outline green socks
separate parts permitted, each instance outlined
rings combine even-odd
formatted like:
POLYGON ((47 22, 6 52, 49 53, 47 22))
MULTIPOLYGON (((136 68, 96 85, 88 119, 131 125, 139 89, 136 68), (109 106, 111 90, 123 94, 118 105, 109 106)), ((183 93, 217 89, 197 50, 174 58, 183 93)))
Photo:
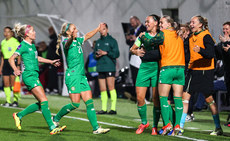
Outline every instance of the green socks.
POLYGON ((32 104, 27 107, 22 111, 18 112, 17 115, 21 120, 22 118, 23 117, 29 114, 39 110, 41 107, 40 108, 40 103, 38 102, 33 104, 32 104))
POLYGON ((115 89, 114 89, 110 91, 111 103, 111 110, 116 111, 116 106, 117 98, 117 94, 115 89))
POLYGON ((55 127, 56 129, 56 127, 53 122, 51 118, 51 114, 49 109, 48 106, 48 101, 44 101, 42 102, 41 103, 41 109, 43 116, 45 119, 49 127, 50 131, 54 129, 55 127))
POLYGON ((161 112, 160 107, 155 107, 154 105, 153 110, 153 128, 156 127, 157 129, 158 125, 158 124, 160 117, 161 112))
POLYGON ((180 125, 181 117, 183 112, 183 108, 182 97, 175 97, 174 95, 173 99, 174 97, 175 109, 175 115, 176 117, 174 126, 179 125, 180 125))
POLYGON ((4 87, 4 91, 6 96, 6 101, 7 103, 11 103, 11 91, 10 87, 4 87))
POLYGON ((168 97, 164 96, 160 96, 160 100, 161 110, 161 114, 165 125, 167 125, 169 122, 169 105, 167 101, 168 99, 168 97))
POLYGON ((173 126, 175 122, 175 112, 171 106, 170 104, 169 107, 169 119, 171 122, 173 126))
POLYGON ((97 124, 97 119, 96 114, 93 103, 93 101, 94 100, 90 99, 89 100, 85 102, 87 110, 87 115, 91 125, 92 126, 94 131, 96 131, 99 127, 98 122, 97 124))
POLYGON ((103 111, 107 111, 107 104, 108 98, 107 91, 102 91, 101 94, 102 108, 103 111))
POLYGON ((136 106, 138 107, 138 111, 140 118, 141 116, 141 121, 143 125, 147 124, 147 107, 145 103, 143 106, 136 106))
POLYGON ((80 103, 70 103, 62 107, 62 109, 58 112, 56 116, 54 116, 54 121, 59 122, 62 117, 67 114, 71 111, 79 107, 80 105, 80 103))

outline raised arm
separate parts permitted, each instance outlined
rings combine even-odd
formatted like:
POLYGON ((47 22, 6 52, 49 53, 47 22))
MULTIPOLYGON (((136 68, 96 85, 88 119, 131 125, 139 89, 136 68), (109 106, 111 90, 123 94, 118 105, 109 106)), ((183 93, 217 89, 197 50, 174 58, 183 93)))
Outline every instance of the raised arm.
POLYGON ((98 27, 90 32, 87 33, 84 37, 84 41, 88 40, 89 39, 94 36, 97 32, 99 32, 101 25, 105 23, 100 23, 98 27))
POLYGON ((15 64, 15 60, 14 62, 15 58, 17 58, 19 55, 16 53, 15 53, 8 59, 10 60, 8 60, 10 65, 14 71, 14 75, 18 76, 22 73, 21 72, 17 67, 15 64))

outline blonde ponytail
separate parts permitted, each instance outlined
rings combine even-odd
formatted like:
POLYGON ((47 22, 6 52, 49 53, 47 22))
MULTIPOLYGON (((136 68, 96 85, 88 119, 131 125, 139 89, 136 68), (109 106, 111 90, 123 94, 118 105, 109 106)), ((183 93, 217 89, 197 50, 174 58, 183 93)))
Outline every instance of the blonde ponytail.
POLYGON ((71 25, 71 23, 63 23, 63 25, 62 25, 60 33, 58 34, 58 38, 56 48, 56 54, 59 55, 60 55, 58 49, 59 51, 61 40, 61 38, 62 36, 67 37, 66 31, 70 28, 66 26, 69 25, 71 25))
POLYGON ((58 36, 56 48, 56 54, 60 56, 59 51, 58 51, 60 47, 61 40, 61 36, 63 36, 60 34, 62 33, 58 34, 58 36))
POLYGON ((208 19, 204 17, 204 29, 209 30, 208 23, 208 19))
POLYGON ((16 23, 14 26, 14 30, 13 28, 14 31, 17 35, 18 36, 22 38, 24 38, 25 34, 25 32, 27 25, 21 25, 21 23, 16 23))

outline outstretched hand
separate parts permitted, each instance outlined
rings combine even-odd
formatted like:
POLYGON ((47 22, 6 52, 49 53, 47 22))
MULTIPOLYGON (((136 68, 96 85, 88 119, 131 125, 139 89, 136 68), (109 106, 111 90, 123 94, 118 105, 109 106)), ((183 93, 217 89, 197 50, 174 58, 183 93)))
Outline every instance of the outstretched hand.
POLYGON ((56 67, 60 66, 61 64, 60 59, 54 59, 56 60, 52 60, 51 63, 53 65, 56 67))
POLYGON ((219 35, 219 39, 221 42, 225 42, 229 41, 229 35, 223 35, 225 36, 219 35))
POLYGON ((17 70, 14 70, 14 75, 17 76, 21 75, 22 71, 21 72, 18 68, 17 70))

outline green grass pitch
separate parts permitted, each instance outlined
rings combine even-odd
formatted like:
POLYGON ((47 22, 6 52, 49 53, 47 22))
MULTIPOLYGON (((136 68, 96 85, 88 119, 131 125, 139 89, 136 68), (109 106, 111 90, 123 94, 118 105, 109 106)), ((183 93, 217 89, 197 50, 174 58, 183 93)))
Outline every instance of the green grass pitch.
MULTIPOLYGON (((92 128, 89 122, 82 120, 87 119, 86 109, 83 100, 80 106, 77 110, 73 111, 67 115, 68 117, 62 119, 60 123, 61 125, 65 125, 67 126, 66 130, 56 135, 50 135, 49 132, 48 127, 41 113, 35 113, 25 116, 22 120, 22 130, 17 130, 12 117, 12 113, 21 111, 21 109, 10 108, 0 107, 0 141, 67 141, 71 141, 75 140, 82 141, 86 140, 91 141, 124 141, 131 140, 129 141, 158 140, 174 140, 178 141, 183 140, 207 140, 211 141, 217 140, 222 141, 226 140, 230 140, 230 128, 222 126, 224 132, 224 136, 210 136, 208 130, 213 130, 215 126, 210 111, 195 112, 195 121, 185 123, 185 129, 184 138, 169 136, 151 136, 151 126, 140 135, 136 135, 135 132, 136 129, 140 123, 140 119, 137 110, 137 106, 134 102, 124 99, 118 99, 117 104, 117 115, 97 115, 98 121, 103 122, 99 124, 105 128, 110 128, 111 130, 109 133, 101 135, 96 135, 92 134, 92 128), (132 128, 117 127, 120 125, 131 127, 132 128), (115 124, 117 125, 110 125, 115 124)), ((60 108, 71 101, 68 97, 54 96, 48 96, 50 111, 53 113, 57 113, 60 108)), ((35 98, 30 95, 26 95, 28 96, 23 96, 19 102, 21 108, 24 108, 30 104, 36 102, 35 98)), ((148 121, 152 127, 152 113, 153 103, 147 106, 148 121)), ((220 112, 221 125, 225 123, 227 116, 229 112, 220 112)), ((97 111, 101 109, 100 99, 94 99, 94 104, 97 111)), ((0 97, 0 103, 4 103, 5 99, 0 97)), ((160 121, 158 130, 162 127, 162 121, 160 121)), ((108 99, 108 109, 110 106, 110 102, 108 99)))

